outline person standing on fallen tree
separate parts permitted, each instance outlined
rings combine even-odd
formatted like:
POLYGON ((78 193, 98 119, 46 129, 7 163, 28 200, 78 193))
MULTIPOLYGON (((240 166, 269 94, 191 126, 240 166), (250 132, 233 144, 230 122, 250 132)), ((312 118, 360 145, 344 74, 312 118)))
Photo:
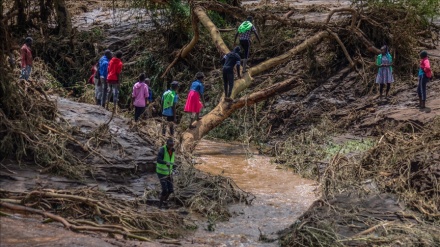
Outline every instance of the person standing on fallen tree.
POLYGON ((170 135, 173 136, 174 134, 174 124, 177 123, 177 116, 176 107, 178 102, 178 98, 177 91, 179 84, 176 80, 171 83, 170 89, 163 93, 162 98, 162 114, 165 118, 166 122, 166 124, 164 123, 162 127, 162 135, 165 136, 166 134, 166 130, 167 124, 169 127, 170 135))
POLYGON ((156 168, 156 172, 158 176, 161 186, 162 190, 159 203, 159 208, 162 208, 165 204, 167 207, 167 201, 170 195, 174 192, 173 185, 172 174, 176 172, 177 165, 175 163, 175 156, 174 141, 172 138, 168 138, 164 146, 160 147, 157 158, 156 168))
POLYGON ((196 80, 192 82, 190 89, 184 109, 184 111, 189 113, 191 114, 190 119, 189 128, 196 128, 192 124, 194 120, 198 121, 202 118, 199 117, 200 112, 205 105, 204 94, 204 83, 203 85, 204 73, 202 72, 197 72, 195 76, 196 80))
POLYGON ((32 66, 33 60, 31 48, 33 43, 33 39, 31 37, 27 37, 24 44, 23 45, 20 50, 21 56, 21 72, 20 79, 28 80, 30 76, 32 70, 32 66))
POLYGON ((241 77, 240 74, 240 57, 239 55, 240 51, 240 47, 236 46, 233 51, 227 54, 223 57, 221 61, 223 65, 223 78, 224 86, 225 100, 228 101, 232 101, 232 99, 230 98, 234 84, 234 68, 236 71, 239 79, 241 77))
POLYGON ((376 83, 379 84, 380 97, 384 96, 383 95, 383 89, 386 84, 386 90, 386 96, 387 98, 390 90, 391 83, 395 82, 394 81, 392 66, 393 60, 391 55, 388 50, 388 46, 382 46, 381 49, 381 54, 378 55, 376 60, 376 64, 379 68, 378 73, 376 79, 376 83))
POLYGON ((245 22, 243 22, 239 27, 236 33, 234 41, 234 47, 238 36, 240 44, 244 51, 243 62, 243 74, 247 70, 246 66, 250 55, 251 37, 252 33, 255 33, 255 35, 259 43, 261 43, 259 36, 256 29, 252 23, 253 19, 250 15, 245 22))
POLYGON ((417 91, 419 98, 419 105, 421 109, 424 109, 427 96, 426 91, 426 87, 429 80, 432 79, 432 72, 428 58, 428 54, 425 50, 420 53, 420 66, 418 76, 418 86, 417 91))
POLYGON ((99 68, 100 81, 101 85, 97 90, 101 89, 101 93, 96 96, 101 98, 100 103, 102 107, 105 107, 105 105, 108 95, 107 96, 108 87, 107 80, 108 70, 108 66, 109 62, 112 58, 113 54, 110 50, 105 50, 104 54, 100 59, 98 64, 99 68))

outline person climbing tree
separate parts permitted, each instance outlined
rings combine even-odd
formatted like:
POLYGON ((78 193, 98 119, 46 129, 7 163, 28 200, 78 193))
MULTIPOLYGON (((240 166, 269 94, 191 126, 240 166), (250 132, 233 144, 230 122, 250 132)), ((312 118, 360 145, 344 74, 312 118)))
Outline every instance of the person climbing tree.
POLYGON ((245 22, 243 22, 239 27, 236 33, 234 41, 234 47, 238 36, 240 44, 244 51, 243 58, 243 74, 247 69, 246 65, 250 55, 251 37, 252 33, 255 33, 255 35, 259 43, 261 43, 259 36, 256 29, 252 23, 253 19, 250 15, 245 22))
POLYGON ((114 111, 116 111, 119 94, 119 88, 121 81, 121 74, 123 66, 123 64, 121 60, 122 56, 122 52, 118 51, 117 53, 116 51, 116 56, 111 59, 108 66, 107 85, 108 83, 111 92, 112 92, 114 107, 114 111))
POLYGON ((425 50, 420 53, 420 66, 418 74, 418 84, 417 91, 419 98, 419 105, 421 109, 424 109, 427 95, 426 92, 426 87, 428 82, 432 77, 432 73, 429 60, 428 58, 428 54, 425 50))
POLYGON ((169 127, 170 135, 173 136, 174 134, 174 123, 177 123, 177 119, 176 114, 177 116, 176 108, 178 101, 178 97, 177 90, 179 86, 179 84, 176 80, 171 83, 170 89, 164 92, 162 96, 162 114, 165 118, 166 124, 163 124, 162 129, 162 135, 165 136, 166 134, 166 128, 168 124, 169 127))
POLYGON ((109 62, 112 58, 112 52, 109 50, 105 50, 104 55, 100 58, 99 63, 99 70, 101 85, 100 89, 102 90, 102 93, 100 94, 101 98, 101 102, 102 107, 105 107, 105 105, 108 95, 107 97, 108 86, 107 82, 108 70, 108 66, 109 62))
POLYGON ((393 62, 392 57, 388 50, 388 46, 382 46, 381 49, 381 54, 378 55, 376 60, 376 64, 379 68, 378 73, 376 77, 376 83, 378 83, 380 88, 379 87, 380 95, 378 96, 382 97, 383 95, 383 89, 385 85, 387 86, 386 91, 386 96, 387 98, 390 90, 391 83, 394 82, 394 78, 392 72, 392 67, 391 67, 393 62))
POLYGON ((189 128, 194 128, 194 126, 191 126, 195 118, 196 121, 200 120, 199 114, 205 104, 204 95, 204 83, 203 85, 204 74, 201 72, 197 72, 195 78, 196 76, 196 80, 192 82, 191 86, 184 109, 185 112, 191 113, 190 119, 189 128))
POLYGON ((33 43, 33 39, 31 37, 27 37, 24 44, 23 45, 20 50, 21 56, 21 72, 20 79, 28 80, 30 76, 32 70, 32 66, 33 60, 31 48, 33 43))
POLYGON ((225 100, 229 101, 233 100, 230 98, 234 84, 234 67, 236 71, 239 78, 241 77, 240 74, 240 47, 236 46, 233 51, 227 54, 223 57, 221 61, 223 64, 223 78, 224 86, 225 100))
POLYGON ((174 140, 171 138, 167 139, 166 144, 159 148, 158 156, 157 157, 156 170, 161 186, 162 190, 159 203, 159 208, 163 208, 164 205, 168 207, 167 201, 170 195, 170 194, 174 192, 173 185, 172 174, 176 172, 177 165, 174 163, 175 157, 174 140))
POLYGON ((137 122, 139 118, 143 113, 145 111, 147 100, 149 96, 149 92, 147 84, 145 82, 147 78, 146 77, 144 73, 141 73, 138 80, 133 87, 132 95, 133 99, 133 104, 135 108, 135 112, 134 117, 136 122, 137 122))

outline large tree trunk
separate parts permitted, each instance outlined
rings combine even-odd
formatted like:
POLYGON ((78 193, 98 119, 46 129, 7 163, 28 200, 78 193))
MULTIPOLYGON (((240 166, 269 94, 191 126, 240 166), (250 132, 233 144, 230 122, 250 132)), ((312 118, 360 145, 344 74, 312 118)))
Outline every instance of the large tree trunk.
POLYGON ((256 66, 249 69, 245 74, 244 78, 234 81, 234 87, 232 92, 231 97, 234 98, 241 92, 252 84, 252 76, 259 74, 280 64, 286 62, 299 53, 312 46, 315 45, 324 39, 324 38, 329 36, 329 33, 327 31, 323 31, 316 34, 310 38, 304 41, 299 45, 295 47, 283 54, 279 56, 270 59, 261 63, 256 66))
POLYGON ((70 14, 68 10, 66 5, 65 0, 56 0, 54 1, 54 5, 57 15, 57 19, 59 31, 59 34, 66 36, 70 35, 70 34, 72 30, 72 26, 70 14))
POLYGON ((242 107, 249 106, 289 90, 293 88, 302 82, 299 78, 291 78, 290 79, 277 83, 266 88, 243 97, 232 102, 221 101, 213 110, 196 123, 196 128, 187 131, 183 133, 181 141, 182 145, 181 146, 182 151, 191 152, 194 150, 197 141, 201 139, 205 135, 220 124, 234 112, 242 107))

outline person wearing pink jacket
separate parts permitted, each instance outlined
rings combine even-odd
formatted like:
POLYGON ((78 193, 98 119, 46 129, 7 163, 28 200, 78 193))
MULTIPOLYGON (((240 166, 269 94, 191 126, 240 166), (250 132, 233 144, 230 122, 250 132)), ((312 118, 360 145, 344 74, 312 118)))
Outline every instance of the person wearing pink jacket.
POLYGON ((143 113, 145 111, 147 100, 146 100, 149 96, 149 90, 148 86, 146 82, 150 82, 149 81, 148 77, 147 79, 144 73, 141 73, 139 77, 139 81, 133 86, 132 99, 133 97, 133 104, 135 108, 135 121, 137 122, 139 118, 143 113))
POLYGON ((419 98, 419 105, 421 109, 425 109, 426 95, 427 97, 426 91, 426 87, 429 80, 432 79, 432 72, 428 58, 428 54, 425 50, 420 53, 420 64, 418 76, 418 86, 417 91, 419 98))

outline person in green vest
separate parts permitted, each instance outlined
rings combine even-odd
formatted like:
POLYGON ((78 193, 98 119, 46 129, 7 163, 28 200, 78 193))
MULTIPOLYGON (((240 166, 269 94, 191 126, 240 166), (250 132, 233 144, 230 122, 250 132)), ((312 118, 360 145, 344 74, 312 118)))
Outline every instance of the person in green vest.
POLYGON ((162 114, 166 119, 167 124, 163 124, 162 129, 162 135, 165 136, 166 134, 166 129, 167 125, 169 126, 170 134, 172 137, 174 134, 174 123, 177 123, 176 110, 176 106, 178 102, 178 98, 177 91, 179 84, 176 80, 171 83, 171 88, 162 94, 162 114))
POLYGON ((170 194, 174 192, 173 185, 172 174, 175 170, 177 166, 174 162, 175 158, 174 140, 172 138, 168 138, 164 146, 160 147, 159 152, 157 158, 156 168, 156 172, 160 181, 161 186, 162 190, 159 203, 159 208, 165 207, 166 203, 170 194))

